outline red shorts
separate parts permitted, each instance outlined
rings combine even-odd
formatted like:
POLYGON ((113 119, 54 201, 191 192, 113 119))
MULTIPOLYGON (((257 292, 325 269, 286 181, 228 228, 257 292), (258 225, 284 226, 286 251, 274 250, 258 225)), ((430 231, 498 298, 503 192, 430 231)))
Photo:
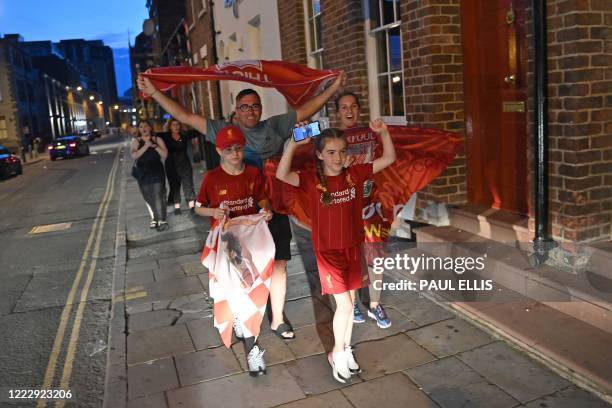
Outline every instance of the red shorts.
POLYGON ((337 294, 367 286, 369 282, 367 271, 363 266, 363 260, 360 247, 356 246, 344 249, 334 249, 322 251, 315 251, 315 255, 323 294, 337 294))

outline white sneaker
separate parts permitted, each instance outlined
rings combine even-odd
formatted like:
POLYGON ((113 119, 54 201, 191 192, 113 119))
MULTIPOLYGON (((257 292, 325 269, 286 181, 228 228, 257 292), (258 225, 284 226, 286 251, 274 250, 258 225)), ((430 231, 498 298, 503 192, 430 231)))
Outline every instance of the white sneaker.
POLYGON ((334 378, 339 382, 344 384, 350 379, 351 375, 348 365, 346 354, 345 352, 332 352, 328 354, 328 361, 332 369, 334 378))
POLYGON ((361 372, 360 366, 358 364, 355 360, 353 353, 353 351, 351 346, 346 346, 345 349, 345 353, 349 370, 352 375, 357 374, 361 372))
POLYGON ((252 376, 258 376, 266 374, 266 366, 265 361, 263 357, 266 350, 260 350, 259 345, 254 345, 253 347, 247 356, 247 361, 249 373, 252 376))
POLYGON ((236 338, 240 341, 244 340, 244 333, 242 329, 242 326, 238 319, 239 318, 235 318, 233 322, 233 327, 234 333, 236 338))

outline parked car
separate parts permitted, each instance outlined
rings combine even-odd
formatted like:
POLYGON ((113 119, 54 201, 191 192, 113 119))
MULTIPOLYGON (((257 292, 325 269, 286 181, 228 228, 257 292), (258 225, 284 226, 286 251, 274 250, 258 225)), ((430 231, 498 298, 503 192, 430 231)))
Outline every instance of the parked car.
POLYGON ((51 160, 55 160, 60 157, 64 158, 68 157, 85 156, 90 154, 88 142, 82 140, 80 136, 65 136, 56 139, 53 143, 48 146, 50 157, 51 160))
POLYGON ((4 146, 0 146, 0 180, 8 179, 12 175, 19 175, 23 173, 23 168, 22 164, 21 159, 13 154, 4 146))

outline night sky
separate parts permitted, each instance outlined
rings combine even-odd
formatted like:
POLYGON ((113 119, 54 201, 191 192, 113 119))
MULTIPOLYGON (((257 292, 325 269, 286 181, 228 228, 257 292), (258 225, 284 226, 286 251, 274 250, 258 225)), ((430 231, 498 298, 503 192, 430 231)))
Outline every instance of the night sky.
POLYGON ((118 95, 122 96, 125 90, 131 86, 130 78, 128 44, 128 29, 132 44, 136 35, 142 31, 142 21, 148 17, 145 0, 0 0, 0 35, 18 33, 27 41, 49 40, 54 41, 82 38, 88 40, 103 40, 105 44, 113 48, 117 81, 118 95))

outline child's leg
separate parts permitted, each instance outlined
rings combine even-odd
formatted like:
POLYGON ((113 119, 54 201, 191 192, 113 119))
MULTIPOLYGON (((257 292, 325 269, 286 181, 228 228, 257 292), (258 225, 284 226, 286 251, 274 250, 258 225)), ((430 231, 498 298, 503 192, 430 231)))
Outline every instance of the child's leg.
POLYGON ((351 309, 349 319, 347 320, 347 324, 345 329, 345 333, 343 341, 343 349, 347 346, 351 346, 351 341, 353 325, 353 318, 352 307, 355 302, 356 296, 355 290, 351 290, 346 293, 348 293, 350 297, 350 301, 351 309))
POLYGON ((333 295, 336 303, 336 310, 334 314, 333 323, 334 345, 333 352, 344 352, 346 342, 345 338, 347 333, 347 326, 351 323, 351 332, 352 330, 352 322, 353 302, 349 291, 333 295))

